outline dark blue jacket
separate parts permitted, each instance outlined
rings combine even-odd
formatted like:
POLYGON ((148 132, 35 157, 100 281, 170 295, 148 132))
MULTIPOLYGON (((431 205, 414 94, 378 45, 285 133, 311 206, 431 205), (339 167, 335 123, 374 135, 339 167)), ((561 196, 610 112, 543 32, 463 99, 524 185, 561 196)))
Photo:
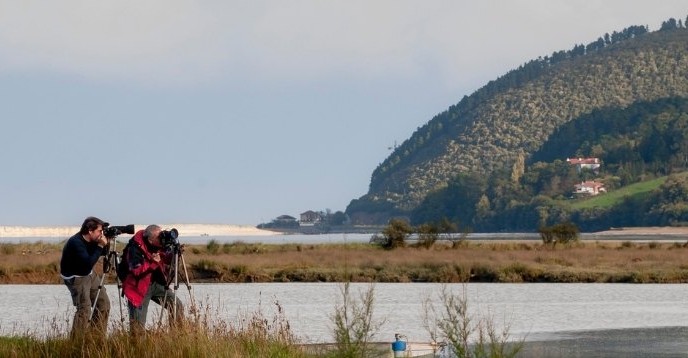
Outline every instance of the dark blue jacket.
POLYGON ((60 263, 60 271, 61 275, 67 277, 75 275, 82 276, 88 276, 100 257, 106 255, 106 249, 98 246, 97 242, 88 242, 84 240, 81 234, 78 233, 69 238, 64 247, 60 263))

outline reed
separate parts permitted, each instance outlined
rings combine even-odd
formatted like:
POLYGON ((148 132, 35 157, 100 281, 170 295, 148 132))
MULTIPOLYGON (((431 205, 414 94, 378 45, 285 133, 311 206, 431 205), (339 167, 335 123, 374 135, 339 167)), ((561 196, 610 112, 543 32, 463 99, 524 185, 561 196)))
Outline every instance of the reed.
POLYGON ((273 317, 266 317, 260 310, 246 315, 235 324, 215 320, 211 310, 206 307, 200 309, 181 325, 173 327, 157 327, 134 335, 121 327, 116 328, 107 335, 91 334, 75 338, 68 338, 65 329, 56 324, 50 332, 58 332, 49 337, 41 337, 37 334, 23 334, 0 338, 0 356, 5 357, 129 357, 280 357, 288 358, 308 356, 299 346, 289 329, 289 325, 278 303, 274 303, 278 306, 277 314, 273 317))
POLYGON ((384 319, 378 320, 373 318, 374 304, 374 285, 369 286, 365 292, 360 292, 357 300, 351 292, 350 282, 346 282, 340 288, 340 300, 331 319, 333 325, 334 345, 334 350, 320 352, 321 356, 336 358, 352 358, 381 357, 386 352, 381 352, 370 344, 384 322, 384 319))
POLYGON ((442 352, 438 356, 448 356, 460 358, 470 358, 487 357, 498 358, 515 357, 523 347, 525 338, 518 340, 513 340, 510 331, 511 322, 506 320, 500 329, 491 314, 477 313, 469 302, 466 287, 462 287, 461 291, 457 291, 444 286, 438 295, 440 304, 434 305, 429 296, 423 302, 423 325, 433 342, 441 342, 442 352))
MULTIPOLYGON (((347 282, 431 282, 448 283, 471 282, 598 282, 679 283, 688 282, 688 265, 684 264, 688 248, 685 243, 639 242, 622 241, 582 242, 553 246, 534 241, 512 242, 486 242, 462 240, 458 243, 438 241, 431 246, 418 248, 408 247, 386 250, 367 244, 274 245, 237 243, 212 245, 209 251, 207 245, 186 247, 185 256, 191 279, 198 282, 347 282)), ((0 250, 0 283, 60 283, 58 274, 61 247, 57 245, 4 244, 0 250)))

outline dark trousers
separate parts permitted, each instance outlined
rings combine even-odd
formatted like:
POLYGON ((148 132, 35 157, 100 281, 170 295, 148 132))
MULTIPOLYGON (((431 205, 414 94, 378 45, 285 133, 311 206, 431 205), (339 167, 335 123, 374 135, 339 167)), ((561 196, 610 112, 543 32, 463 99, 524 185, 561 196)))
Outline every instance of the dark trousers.
POLYGON ((151 300, 168 310, 170 323, 181 322, 183 319, 184 310, 181 301, 175 295, 174 291, 161 284, 152 281, 142 302, 141 306, 137 307, 128 302, 131 330, 139 330, 145 328, 147 316, 148 307, 151 300), (174 309, 176 300, 176 318, 174 309))

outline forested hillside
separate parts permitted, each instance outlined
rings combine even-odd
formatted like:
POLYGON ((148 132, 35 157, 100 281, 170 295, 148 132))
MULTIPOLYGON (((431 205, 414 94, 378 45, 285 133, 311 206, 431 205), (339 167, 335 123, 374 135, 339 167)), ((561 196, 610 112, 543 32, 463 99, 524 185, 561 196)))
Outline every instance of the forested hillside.
POLYGON ((558 128, 527 163, 523 156, 510 168, 493 171, 488 177, 477 173, 461 174, 452 180, 446 188, 431 193, 408 215, 414 224, 438 222, 438 218, 446 218, 472 231, 533 231, 540 227, 571 220, 584 231, 601 230, 619 226, 683 225, 688 222, 688 181, 686 177, 688 166, 688 99, 674 97, 654 101, 638 102, 626 108, 604 108, 570 121, 558 128), (575 194, 575 185, 592 181, 604 186, 605 192, 595 196, 575 194), (580 169, 566 160, 571 157, 598 158, 600 167, 580 169))
MULTIPOLYGON (((513 225, 503 221, 503 211, 495 211, 498 205, 490 200, 489 191, 507 187, 494 181, 507 180, 515 186, 522 185, 520 172, 526 173, 526 166, 536 162, 554 160, 554 153, 544 148, 557 148, 556 158, 575 156, 578 149, 596 154, 590 143, 547 143, 548 139, 565 124, 581 118, 580 124, 597 120, 586 117, 599 110, 619 111, 639 102, 647 103, 666 98, 680 99, 688 97, 688 31, 679 20, 670 19, 663 24, 661 30, 651 33, 643 26, 632 26, 622 31, 603 35, 596 41, 531 61, 495 80, 438 115, 421 127, 376 168, 372 175, 369 192, 349 205, 347 213, 355 223, 383 223, 393 216, 411 216, 414 221, 439 220, 435 215, 443 210, 448 217, 465 218, 471 213, 479 212, 492 220, 487 227, 509 229, 513 225), (460 208, 448 209, 443 202, 464 203, 460 208), (458 186, 474 188, 473 192, 450 190, 458 186), (428 210, 433 204, 437 210, 428 210), (465 207, 476 203, 478 207, 465 207), (462 214, 450 210, 467 212, 462 214)), ((611 140, 605 134, 614 135, 615 128, 633 126, 619 118, 599 133, 594 145, 600 145, 612 156, 626 156, 625 147, 610 148, 611 140)), ((525 193, 515 200, 511 208, 519 203, 530 202, 537 193, 525 193)), ((680 166, 681 158, 673 158, 670 167, 680 166)), ((631 163, 633 158, 622 158, 619 162, 631 163)), ((473 225, 485 222, 472 217, 473 225)), ((648 138, 645 147, 655 142, 648 138)), ((665 151, 672 151, 668 142, 665 151)))

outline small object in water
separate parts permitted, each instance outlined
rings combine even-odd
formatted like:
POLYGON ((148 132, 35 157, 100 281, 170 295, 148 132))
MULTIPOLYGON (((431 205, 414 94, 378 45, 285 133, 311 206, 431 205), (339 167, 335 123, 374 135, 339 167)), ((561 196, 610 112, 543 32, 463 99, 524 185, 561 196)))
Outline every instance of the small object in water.
POLYGON ((403 338, 401 337, 406 338, 406 337, 396 332, 395 337, 395 341, 391 344, 394 357, 403 357, 405 356, 406 346, 406 341, 401 339, 403 338))

